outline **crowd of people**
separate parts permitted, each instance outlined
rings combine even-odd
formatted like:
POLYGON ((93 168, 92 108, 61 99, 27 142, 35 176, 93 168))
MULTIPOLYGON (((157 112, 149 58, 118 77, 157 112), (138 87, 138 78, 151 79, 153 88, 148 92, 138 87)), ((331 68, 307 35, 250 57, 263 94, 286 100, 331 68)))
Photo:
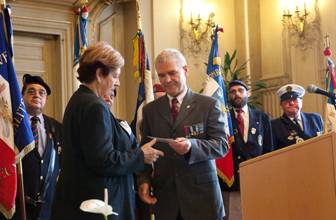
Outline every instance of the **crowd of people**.
MULTIPOLYGON (((102 219, 101 215, 82 211, 79 207, 83 201, 90 199, 104 199, 104 188, 108 193, 108 203, 118 215, 107 216, 109 220, 120 220, 149 219, 154 215, 156 220, 217 220, 221 219, 234 220, 242 219, 240 195, 239 163, 258 156, 323 134, 323 123, 320 115, 316 113, 305 113, 301 111, 305 89, 297 84, 284 85, 277 92, 283 112, 282 116, 273 120, 265 113, 248 106, 249 88, 242 80, 234 80, 229 83, 228 98, 231 107, 230 111, 234 133, 234 142, 232 148, 235 181, 232 187, 220 187, 216 171, 215 159, 225 156, 228 150, 226 139, 224 115, 218 100, 194 92, 187 86, 188 68, 186 60, 182 53, 175 49, 166 49, 160 52, 155 61, 155 67, 160 84, 154 84, 155 100, 144 107, 141 129, 142 139, 138 144, 129 125, 125 121, 115 118, 111 110, 120 82, 120 70, 124 64, 123 56, 107 43, 99 42, 86 50, 79 60, 78 79, 82 84, 70 99, 65 110, 62 124, 42 113, 51 90, 46 82, 40 77, 27 74, 23 77, 22 95, 30 120, 36 146, 34 150, 23 159, 25 200, 27 212, 27 220, 70 220, 74 219, 87 220, 102 219)), ((12 219, 18 219, 17 213, 12 219)))

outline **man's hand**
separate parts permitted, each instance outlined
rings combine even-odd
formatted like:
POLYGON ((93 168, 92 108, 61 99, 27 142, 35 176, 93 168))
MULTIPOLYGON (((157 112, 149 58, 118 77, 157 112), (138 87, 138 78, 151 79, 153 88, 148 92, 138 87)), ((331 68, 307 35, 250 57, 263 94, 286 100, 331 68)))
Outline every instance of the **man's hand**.
POLYGON ((156 143, 156 139, 154 139, 140 147, 144 154, 144 162, 147 164, 151 164, 156 161, 159 157, 160 156, 164 156, 164 153, 162 151, 154 149, 152 146, 156 143))
POLYGON ((138 189, 139 196, 143 202, 147 203, 145 204, 153 205, 157 202, 157 198, 150 195, 150 187, 148 183, 144 183, 140 185, 138 189))
POLYGON ((174 151, 180 155, 184 155, 184 154, 188 153, 191 147, 191 144, 189 140, 185 138, 181 137, 180 138, 176 138, 175 141, 170 142, 169 144, 174 150, 174 151))

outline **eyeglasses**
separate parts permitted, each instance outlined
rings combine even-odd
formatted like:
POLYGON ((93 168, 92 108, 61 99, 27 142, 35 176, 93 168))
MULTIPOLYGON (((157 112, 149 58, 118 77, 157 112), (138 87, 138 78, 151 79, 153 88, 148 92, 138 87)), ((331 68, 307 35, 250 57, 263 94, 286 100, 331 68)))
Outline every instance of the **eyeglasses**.
POLYGON ((46 91, 42 89, 40 90, 36 90, 32 88, 28 88, 30 89, 27 89, 26 93, 30 95, 34 95, 39 94, 39 96, 44 97, 48 96, 47 95, 47 92, 46 91))

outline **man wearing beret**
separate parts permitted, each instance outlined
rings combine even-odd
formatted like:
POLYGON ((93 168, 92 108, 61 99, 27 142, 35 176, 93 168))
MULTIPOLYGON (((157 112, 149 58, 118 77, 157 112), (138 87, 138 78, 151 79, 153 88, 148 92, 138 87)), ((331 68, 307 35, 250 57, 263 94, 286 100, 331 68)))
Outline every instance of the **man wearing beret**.
POLYGON ((281 108, 283 109, 283 115, 280 117, 272 121, 272 126, 274 143, 275 149, 279 149, 287 146, 301 142, 308 139, 323 134, 323 124, 322 119, 320 115, 316 113, 305 113, 301 111, 302 107, 302 98, 305 92, 304 88, 298 85, 294 84, 283 85, 277 92, 278 97, 279 95, 281 108))
POLYGON ((234 165, 234 184, 229 188, 224 185, 224 202, 227 214, 226 220, 242 220, 240 193, 239 164, 244 161, 272 151, 273 149, 273 145, 271 125, 271 121, 268 115, 262 111, 250 108, 247 104, 249 93, 247 85, 242 81, 238 80, 234 80, 229 83, 229 91, 228 95, 229 101, 232 107, 230 111, 234 133, 234 142, 232 148, 232 154, 234 165))
POLYGON ((59 173, 59 165, 61 149, 61 124, 54 119, 43 114, 43 110, 46 104, 47 98, 51 93, 51 91, 49 87, 40 76, 33 76, 26 73, 23 77, 23 83, 22 94, 24 103, 30 120, 35 142, 35 149, 23 158, 23 169, 24 187, 26 207, 27 220, 49 220, 54 193, 58 175, 59 173))
POLYGON ((166 95, 166 91, 165 90, 160 83, 156 83, 153 85, 153 89, 154 97, 155 99, 160 98, 162 96, 166 95))

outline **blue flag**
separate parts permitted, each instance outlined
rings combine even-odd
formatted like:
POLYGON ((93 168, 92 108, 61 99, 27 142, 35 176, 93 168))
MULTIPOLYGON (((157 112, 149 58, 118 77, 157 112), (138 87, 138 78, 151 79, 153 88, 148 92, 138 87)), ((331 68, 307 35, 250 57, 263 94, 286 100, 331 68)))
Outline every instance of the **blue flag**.
POLYGON ((84 7, 79 8, 77 13, 77 18, 75 28, 74 47, 74 65, 77 65, 80 57, 88 47, 88 31, 87 27, 88 17, 88 9, 86 5, 82 6, 84 7))
POLYGON ((21 93, 12 61, 12 49, 10 41, 11 37, 11 27, 7 27, 11 24, 7 6, 0 14, 0 212, 9 219, 14 214, 15 208, 16 187, 17 183, 16 166, 16 158, 21 158, 26 154, 30 152, 34 147, 33 137, 21 93), (16 151, 20 151, 20 155, 16 155, 16 151))
POLYGON ((144 36, 141 30, 138 30, 133 40, 133 47, 134 51, 133 58, 133 65, 135 66, 136 70, 134 74, 134 77, 139 80, 139 86, 137 100, 136 105, 136 109, 134 118, 131 124, 132 129, 139 142, 140 140, 140 129, 139 129, 142 119, 142 109, 144 105, 154 100, 154 99, 151 74, 150 69, 150 65, 145 46, 144 36))
POLYGON ((212 45, 210 53, 208 62, 207 71, 208 77, 204 89, 203 94, 216 98, 221 104, 221 108, 226 120, 225 121, 225 129, 227 136, 227 141, 229 145, 229 150, 226 156, 222 158, 216 159, 217 173, 220 178, 226 183, 228 187, 232 186, 234 179, 234 174, 232 153, 232 149, 231 145, 233 141, 234 137, 231 118, 228 106, 228 101, 227 94, 224 82, 221 73, 221 66, 220 68, 221 61, 218 50, 218 31, 224 31, 216 25, 212 38, 212 45))

